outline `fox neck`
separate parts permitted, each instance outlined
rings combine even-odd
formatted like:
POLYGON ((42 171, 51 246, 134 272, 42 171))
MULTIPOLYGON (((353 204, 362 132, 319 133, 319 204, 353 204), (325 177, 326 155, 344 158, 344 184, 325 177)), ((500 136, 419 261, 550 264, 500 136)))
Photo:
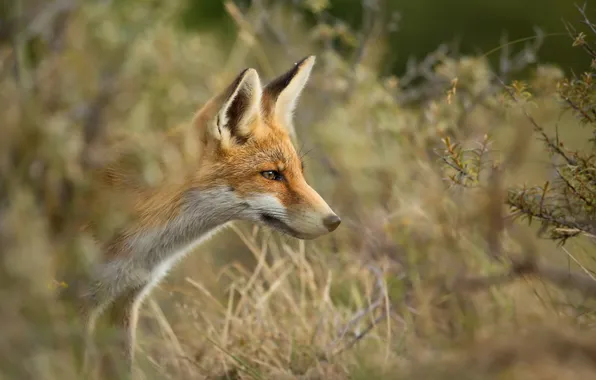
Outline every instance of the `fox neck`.
POLYGON ((114 239, 107 247, 105 261, 96 267, 92 276, 98 284, 105 284, 98 290, 93 290, 94 294, 101 292, 101 296, 92 295, 101 299, 109 299, 119 296, 127 289, 145 287, 142 298, 154 286, 158 283, 177 262, 225 224, 238 218, 249 206, 236 196, 232 189, 223 187, 204 190, 192 188, 183 191, 173 200, 163 199, 159 201, 157 197, 148 202, 153 205, 150 211, 143 213, 138 224, 126 233, 114 239), (142 220, 161 220, 161 223, 152 222, 150 227, 143 225, 142 220))
POLYGON ((201 236, 210 232, 214 229, 223 225, 239 217, 248 206, 246 203, 241 201, 229 187, 218 187, 218 188, 202 190, 196 189, 187 190, 184 195, 180 211, 176 217, 172 219, 166 229, 171 231, 173 237, 177 236, 179 240, 192 242, 201 238, 201 236))
POLYGON ((179 250, 203 240, 204 237, 225 224, 237 218, 246 209, 247 205, 238 199, 230 188, 222 187, 213 189, 201 190, 192 188, 183 193, 179 210, 174 216, 169 218, 166 224, 154 231, 155 240, 154 244, 164 251, 179 250))
POLYGON ((143 227, 142 223, 135 228, 123 238, 117 240, 111 244, 109 256, 115 256, 145 272, 152 272, 156 266, 176 257, 181 257, 225 224, 239 217, 248 206, 234 194, 232 189, 223 187, 208 189, 201 189, 191 188, 182 192, 174 211, 171 202, 155 199, 155 205, 150 212, 143 215, 143 220, 162 220, 162 222, 154 223, 149 227, 143 227))

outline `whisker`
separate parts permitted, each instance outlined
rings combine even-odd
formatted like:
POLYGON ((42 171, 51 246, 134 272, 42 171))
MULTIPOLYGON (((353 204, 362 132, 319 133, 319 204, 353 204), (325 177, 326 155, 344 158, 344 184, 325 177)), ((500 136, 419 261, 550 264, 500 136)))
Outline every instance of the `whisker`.
POLYGON ((314 147, 305 152, 304 153, 300 153, 300 158, 303 159, 314 150, 317 148, 314 147))

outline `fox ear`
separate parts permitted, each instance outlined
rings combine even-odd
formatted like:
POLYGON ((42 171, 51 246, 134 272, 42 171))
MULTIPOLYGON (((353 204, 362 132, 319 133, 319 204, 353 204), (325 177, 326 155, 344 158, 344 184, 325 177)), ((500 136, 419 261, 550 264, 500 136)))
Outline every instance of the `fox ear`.
POLYGON ((257 72, 253 69, 246 69, 240 74, 221 96, 220 108, 210 124, 208 129, 210 135, 221 143, 225 148, 234 143, 241 143, 245 141, 253 131, 254 121, 260 116, 262 92, 262 86, 257 72))
POLYGON ((300 61, 289 71, 270 82, 264 89, 263 99, 265 115, 274 118, 283 125, 290 129, 290 133, 294 135, 293 126, 293 113, 300 95, 309 77, 315 62, 315 56, 308 56, 300 61))

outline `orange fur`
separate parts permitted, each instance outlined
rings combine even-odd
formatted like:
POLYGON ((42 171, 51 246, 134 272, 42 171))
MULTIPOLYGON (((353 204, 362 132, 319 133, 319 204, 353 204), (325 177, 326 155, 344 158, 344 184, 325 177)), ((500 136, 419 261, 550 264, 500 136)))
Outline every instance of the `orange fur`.
POLYGON ((188 129, 178 128, 167 136, 182 143, 182 155, 193 157, 193 148, 195 159, 185 164, 182 177, 176 179, 166 178, 157 186, 142 186, 135 184, 125 166, 115 161, 99 172, 104 187, 110 187, 127 196, 132 212, 132 219, 127 226, 103 245, 103 259, 96 267, 90 282, 81 295, 83 316, 87 319, 89 335, 93 332, 95 321, 105 308, 110 308, 109 320, 111 324, 124 330, 123 350, 132 365, 137 312, 143 299, 174 263, 221 226, 235 220, 246 220, 263 224, 302 239, 312 239, 334 230, 341 222, 327 204, 307 183, 303 174, 303 165, 292 143, 291 117, 298 97, 308 78, 314 62, 314 57, 307 57, 267 86, 262 88, 257 72, 251 69, 244 70, 226 90, 214 97, 199 110, 188 129))

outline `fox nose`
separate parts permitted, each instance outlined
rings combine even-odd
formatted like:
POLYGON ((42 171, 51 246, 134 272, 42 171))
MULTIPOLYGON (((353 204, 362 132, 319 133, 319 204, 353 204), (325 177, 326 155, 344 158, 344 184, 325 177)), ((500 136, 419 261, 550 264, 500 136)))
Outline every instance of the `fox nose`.
POLYGON ((323 220, 323 223, 328 230, 330 232, 334 231, 339 225, 341 221, 340 217, 334 214, 326 216, 323 220))

